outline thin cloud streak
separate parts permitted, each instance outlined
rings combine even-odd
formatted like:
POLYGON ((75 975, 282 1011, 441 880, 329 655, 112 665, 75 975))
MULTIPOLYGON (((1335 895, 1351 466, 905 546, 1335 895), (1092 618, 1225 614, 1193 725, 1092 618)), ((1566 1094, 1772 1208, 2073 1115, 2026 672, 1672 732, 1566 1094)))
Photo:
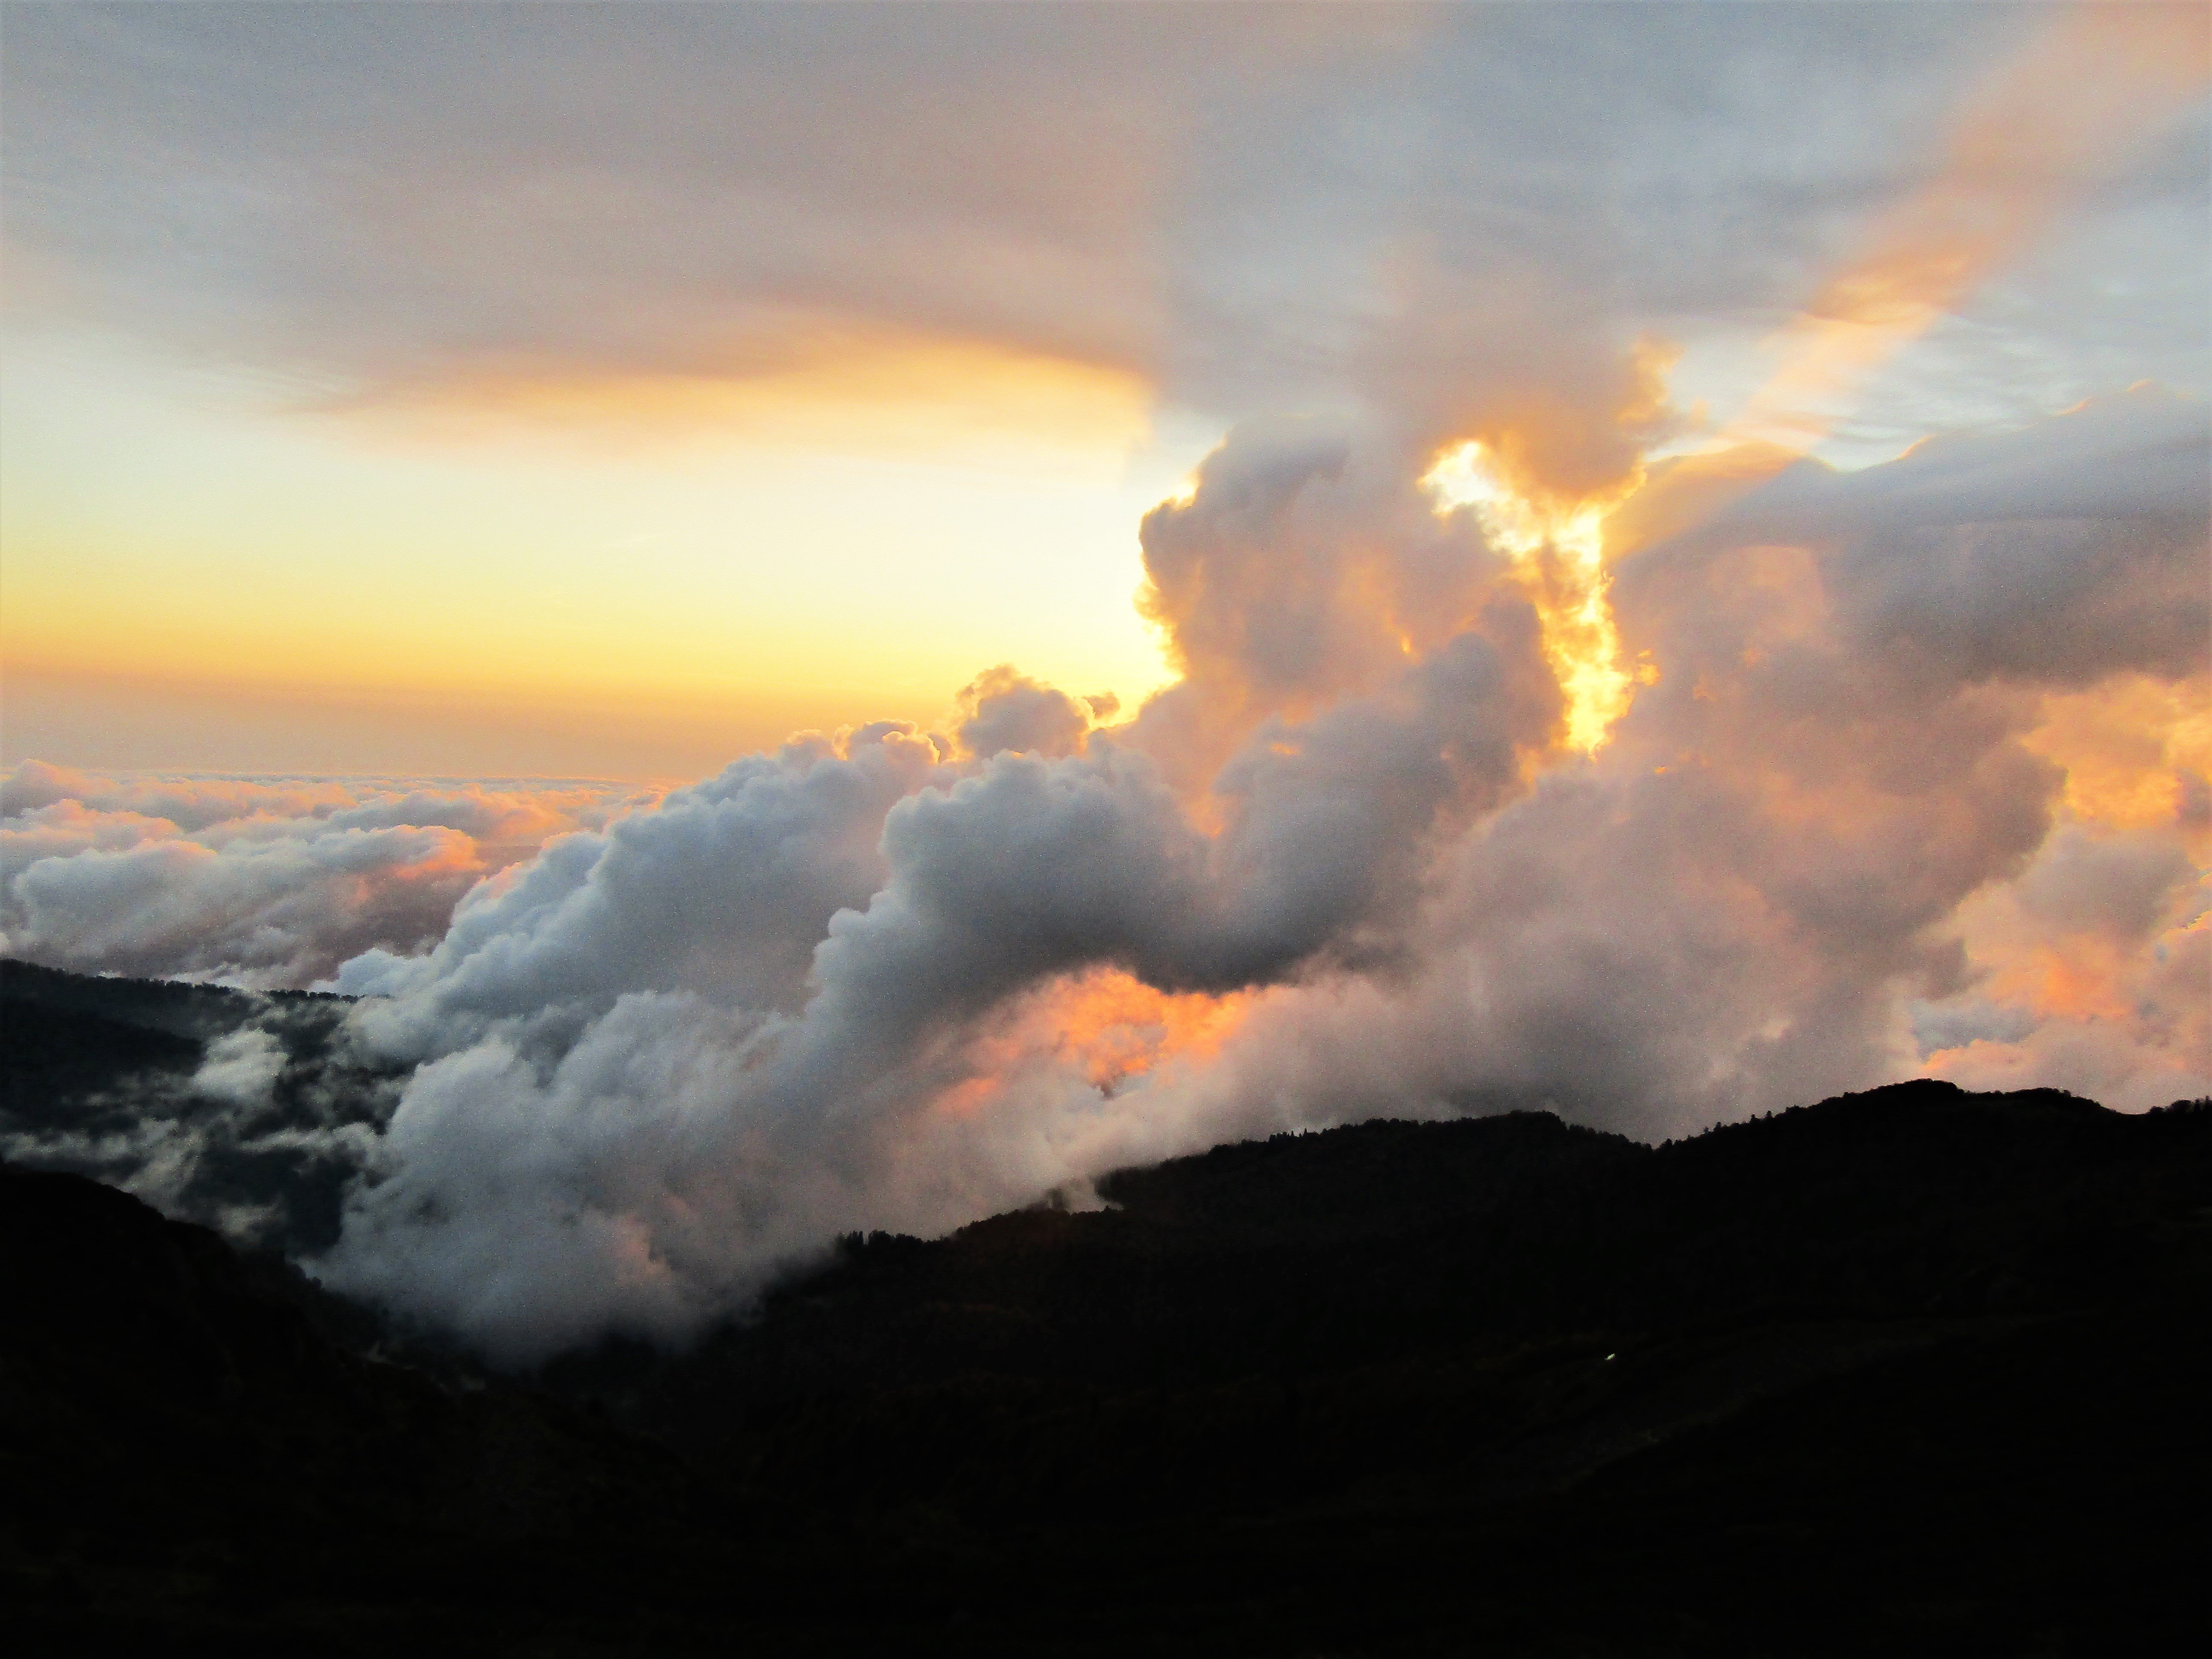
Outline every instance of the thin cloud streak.
POLYGON ((1826 281, 1803 313, 1771 345, 1781 364, 1720 437, 1720 447, 1764 441, 1803 451, 1823 436, 1837 404, 1883 362, 1961 305, 1990 275, 2039 240, 2136 149, 2199 102, 2212 81, 2212 19, 2200 8, 2087 3, 2067 7, 1970 94, 1954 126, 1936 177, 1876 222, 1866 252, 1826 281))

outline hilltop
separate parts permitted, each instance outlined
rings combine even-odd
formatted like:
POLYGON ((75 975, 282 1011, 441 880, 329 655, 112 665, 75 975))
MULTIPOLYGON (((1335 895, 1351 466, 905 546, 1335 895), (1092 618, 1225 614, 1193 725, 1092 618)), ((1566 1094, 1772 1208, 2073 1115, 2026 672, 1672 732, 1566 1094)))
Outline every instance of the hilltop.
MULTIPOLYGON (((1973 1094, 1921 1082, 1828 1101, 1655 1148, 1529 1113, 1436 1123, 1381 1122, 1228 1146, 1101 1181, 1102 1208, 1006 1213, 934 1241, 869 1234, 681 1355, 612 1342, 514 1378, 420 1347, 288 1268, 76 1175, 0 1170, 8 1594, 32 1645, 183 1640, 231 1651, 680 1653, 750 1643, 779 1653, 1613 1654, 2134 1653, 2195 1646, 2212 1443, 2201 1396, 2212 1346, 2212 1105, 2127 1117, 2063 1093, 1973 1094)), ((7 1027, 13 1109, 62 1113, 102 1062, 134 1075, 193 1064, 231 993, 85 994, 33 979, 53 1021, 7 1027)))

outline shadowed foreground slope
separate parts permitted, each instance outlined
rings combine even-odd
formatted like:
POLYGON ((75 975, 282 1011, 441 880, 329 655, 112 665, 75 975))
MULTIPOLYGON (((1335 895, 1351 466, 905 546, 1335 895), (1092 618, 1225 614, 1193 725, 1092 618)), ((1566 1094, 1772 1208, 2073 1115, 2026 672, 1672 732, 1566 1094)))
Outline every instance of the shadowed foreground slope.
POLYGON ((295 1277, 71 1176, 5 1176, 8 1589, 17 1626, 58 1647, 94 1638, 218 1643, 228 1651, 720 1652, 1041 1654, 2057 1654, 2188 1650, 2203 1638, 2212 1279, 2212 1112, 2201 1106, 2130 1119, 2060 1094, 1980 1097, 1918 1084, 1841 1099, 1655 1150, 1531 1115, 1430 1125, 1384 1123, 1226 1148, 1103 1182, 1107 1211, 1003 1215, 936 1243, 873 1236, 772 1298, 757 1322, 671 1358, 612 1344, 516 1383, 428 1376, 356 1357, 365 1328, 295 1277))

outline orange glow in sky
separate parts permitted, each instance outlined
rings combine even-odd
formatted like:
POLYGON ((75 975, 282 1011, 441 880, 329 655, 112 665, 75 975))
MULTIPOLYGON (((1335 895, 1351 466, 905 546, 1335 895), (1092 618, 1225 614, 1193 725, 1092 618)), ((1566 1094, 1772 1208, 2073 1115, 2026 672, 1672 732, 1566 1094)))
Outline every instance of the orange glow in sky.
POLYGON ((897 348, 750 386, 708 381, 481 384, 433 404, 276 412, 230 387, 105 342, 19 346, 9 360, 0 489, 8 759, 39 755, 94 764, 660 776, 706 772, 796 730, 891 718, 939 721, 958 686, 1014 648, 1026 672, 1133 702, 1165 678, 1158 650, 1129 600, 1140 576, 1135 524, 1188 459, 1147 457, 1144 389, 1126 375, 949 345, 897 348))

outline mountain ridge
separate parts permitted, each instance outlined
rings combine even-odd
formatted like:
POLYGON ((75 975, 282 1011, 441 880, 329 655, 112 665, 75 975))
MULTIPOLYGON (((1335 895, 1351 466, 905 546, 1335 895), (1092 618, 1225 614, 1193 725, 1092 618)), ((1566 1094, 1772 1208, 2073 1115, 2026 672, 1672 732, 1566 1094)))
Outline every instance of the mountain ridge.
POLYGON ((2053 1091, 1982 1096, 1924 1081, 1844 1096, 1653 1147, 1537 1113, 1361 1125, 1235 1144, 1102 1179, 1099 1209, 1033 1208, 983 1219, 937 1241, 860 1234, 681 1353, 611 1340, 517 1376, 491 1373, 323 1292, 290 1268, 80 1176, 0 1167, 0 1477, 9 1494, 0 1576, 29 1650, 155 1639, 249 1652, 708 1653, 742 1640, 802 1653, 1783 1655, 2142 1652, 2195 1644, 2212 1449, 2200 1388, 2212 1349, 2212 1102, 2130 1117, 2053 1091))

